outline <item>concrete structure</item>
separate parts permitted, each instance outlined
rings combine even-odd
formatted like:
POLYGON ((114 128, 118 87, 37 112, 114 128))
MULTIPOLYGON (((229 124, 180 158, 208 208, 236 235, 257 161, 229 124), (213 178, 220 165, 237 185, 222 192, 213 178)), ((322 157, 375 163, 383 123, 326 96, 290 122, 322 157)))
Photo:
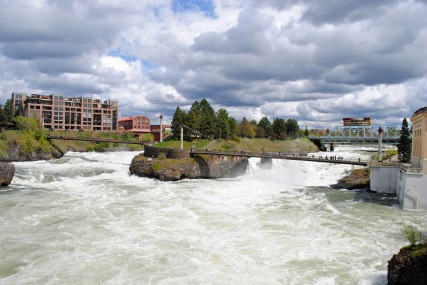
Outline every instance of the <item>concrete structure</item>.
POLYGON ((126 116, 118 121, 118 127, 121 129, 131 131, 135 134, 151 133, 150 132, 150 123, 151 123, 149 118, 145 116, 126 116))
POLYGON ((421 108, 415 112, 411 119, 412 127, 412 146, 411 165, 414 167, 423 169, 423 174, 427 174, 427 107, 423 107, 425 108, 421 108))
POLYGON ((116 100, 107 100, 102 102, 100 99, 95 99, 84 97, 80 97, 76 98, 72 97, 67 98, 62 95, 56 94, 47 95, 33 94, 29 97, 26 93, 14 92, 12 95, 12 105, 15 111, 22 107, 25 116, 37 118, 40 122, 40 126, 46 129, 61 130, 105 131, 109 131, 116 130, 117 126, 118 112, 118 104, 116 100))
POLYGON ((413 129, 412 140, 412 156, 410 164, 397 163, 395 164, 373 163, 369 165, 370 171, 370 189, 379 193, 387 193, 396 194, 401 206, 405 209, 422 209, 427 210, 427 107, 423 107, 415 112, 411 119, 413 129))

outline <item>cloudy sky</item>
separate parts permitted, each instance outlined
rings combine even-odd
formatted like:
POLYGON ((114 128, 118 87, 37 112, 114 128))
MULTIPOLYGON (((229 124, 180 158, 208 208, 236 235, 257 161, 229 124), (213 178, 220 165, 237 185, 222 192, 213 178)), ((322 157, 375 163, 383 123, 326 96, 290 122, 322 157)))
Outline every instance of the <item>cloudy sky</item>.
POLYGON ((14 91, 43 94, 59 93, 69 97, 89 96, 95 98, 119 100, 120 115, 145 115, 155 122, 161 113, 169 123, 177 105, 187 110, 194 101, 206 98, 216 110, 222 107, 238 120, 244 117, 257 120, 264 116, 270 118, 296 118, 302 128, 326 128, 341 124, 342 117, 373 117, 375 125, 400 124, 403 118, 411 116, 416 109, 427 105, 427 0, 252 0, 13 0, 0 0, 0 103, 4 103, 14 91))

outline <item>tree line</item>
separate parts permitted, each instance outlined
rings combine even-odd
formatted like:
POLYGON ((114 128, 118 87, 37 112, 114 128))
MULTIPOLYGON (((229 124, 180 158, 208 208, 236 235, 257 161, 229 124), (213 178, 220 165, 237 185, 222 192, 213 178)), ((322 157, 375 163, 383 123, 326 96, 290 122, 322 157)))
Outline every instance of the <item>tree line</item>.
MULTIPOLYGON (((245 116, 239 123, 235 118, 231 117, 226 109, 222 108, 215 111, 207 100, 203 100, 194 102, 187 113, 178 106, 175 110, 171 124, 172 134, 172 139, 179 139, 180 135, 180 126, 183 125, 184 139, 190 141, 197 138, 220 139, 230 139, 237 140, 241 137, 248 138, 268 138, 277 139, 294 138, 299 137, 301 133, 298 123, 295 119, 290 119, 286 120, 279 118, 275 118, 272 123, 267 117, 263 117, 258 123, 256 120, 248 120, 245 116)), ((308 130, 306 130, 303 134, 308 134, 308 130)))
MULTIPOLYGON (((187 113, 178 107, 175 110, 171 124, 172 132, 171 139, 179 139, 180 135, 179 129, 181 125, 185 125, 184 132, 184 139, 190 141, 197 138, 220 139, 229 139, 238 140, 242 137, 247 138, 266 138, 275 139, 296 138, 300 136, 308 136, 309 132, 307 128, 303 131, 299 128, 298 122, 294 119, 285 120, 281 118, 274 118, 272 123, 267 117, 262 117, 258 123, 256 120, 249 120, 245 117, 238 123, 236 119, 230 116, 227 110, 223 108, 215 111, 205 98, 199 102, 195 101, 187 113)), ((23 125, 29 124, 24 120, 24 109, 21 104, 15 111, 13 108, 11 99, 8 99, 4 105, 0 105, 0 130, 21 129, 23 125)), ((410 162, 412 145, 411 131, 406 118, 403 118, 398 145, 398 159, 402 162, 410 162)))

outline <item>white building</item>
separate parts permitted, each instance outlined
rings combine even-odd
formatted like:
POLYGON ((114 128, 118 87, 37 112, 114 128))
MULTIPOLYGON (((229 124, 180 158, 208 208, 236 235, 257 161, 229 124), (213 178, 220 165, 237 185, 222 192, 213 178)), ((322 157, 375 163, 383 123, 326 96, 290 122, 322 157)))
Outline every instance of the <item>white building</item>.
POLYGON ((427 107, 423 107, 415 112, 411 119, 412 125, 412 155, 410 164, 404 164, 400 163, 394 164, 373 164, 369 165, 370 171, 370 189, 379 193, 395 193, 400 203, 404 209, 427 209, 427 107))

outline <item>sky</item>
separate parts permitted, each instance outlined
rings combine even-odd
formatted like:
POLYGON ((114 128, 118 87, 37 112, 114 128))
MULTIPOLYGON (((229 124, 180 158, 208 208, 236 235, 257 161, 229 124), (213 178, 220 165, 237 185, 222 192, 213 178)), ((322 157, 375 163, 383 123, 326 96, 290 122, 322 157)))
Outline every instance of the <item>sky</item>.
POLYGON ((372 117, 375 125, 401 125, 402 118, 410 118, 416 110, 427 105, 427 0, 327 0, 70 0, 0 0, 0 104, 10 98, 12 92, 24 92, 28 94, 62 94, 68 97, 87 97, 118 100, 120 117, 131 115, 146 115, 156 124, 161 113, 164 118, 163 122, 170 122, 177 106, 187 111, 195 100, 207 99, 215 110, 224 108, 239 121, 244 117, 258 121, 265 116, 271 120, 275 118, 296 119, 301 128, 331 128, 342 124, 342 117, 372 117))

